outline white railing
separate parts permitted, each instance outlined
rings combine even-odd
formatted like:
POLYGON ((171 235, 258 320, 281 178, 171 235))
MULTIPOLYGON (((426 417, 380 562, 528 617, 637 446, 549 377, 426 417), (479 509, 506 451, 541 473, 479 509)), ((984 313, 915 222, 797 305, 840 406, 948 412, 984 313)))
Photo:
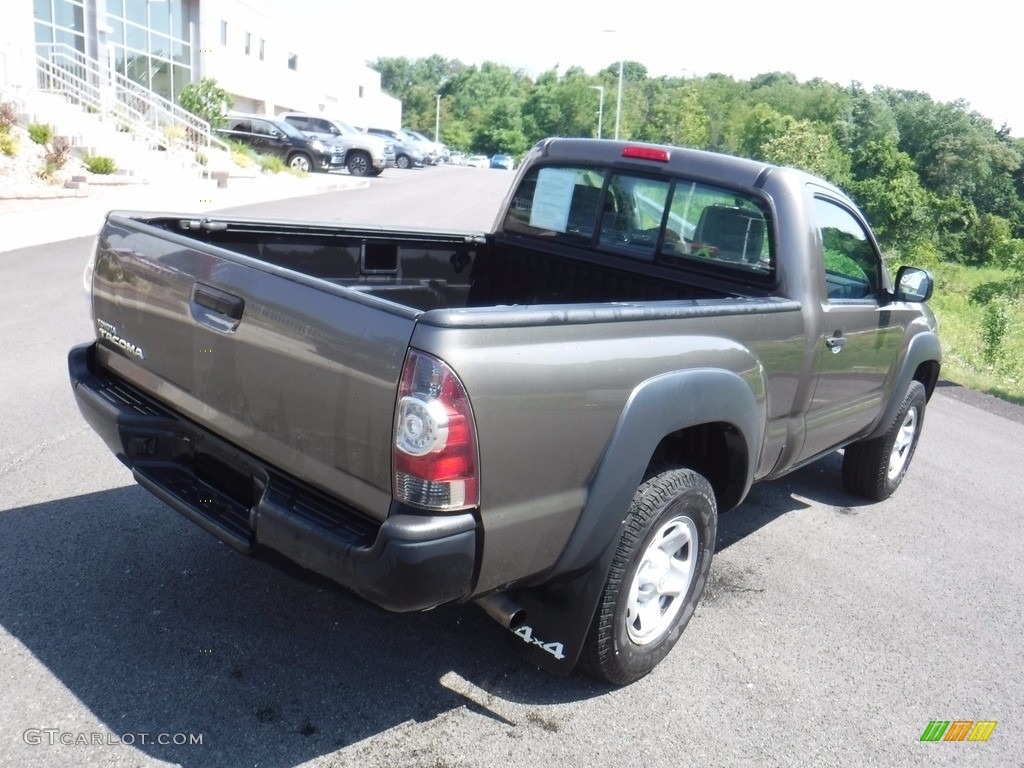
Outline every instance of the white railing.
POLYGON ((41 91, 60 94, 70 103, 79 107, 84 111, 96 115, 100 121, 113 123, 116 129, 132 133, 152 148, 165 146, 167 139, 161 133, 150 128, 143 114, 114 98, 112 94, 82 76, 81 72, 57 62, 40 56, 37 60, 37 86, 41 91))
POLYGON ((166 149, 177 147, 195 150, 216 146, 226 149, 226 145, 212 135, 209 124, 179 106, 66 44, 39 44, 37 48, 38 87, 43 90, 62 92, 69 100, 78 102, 87 110, 115 120, 120 128, 132 131, 154 146, 166 149))

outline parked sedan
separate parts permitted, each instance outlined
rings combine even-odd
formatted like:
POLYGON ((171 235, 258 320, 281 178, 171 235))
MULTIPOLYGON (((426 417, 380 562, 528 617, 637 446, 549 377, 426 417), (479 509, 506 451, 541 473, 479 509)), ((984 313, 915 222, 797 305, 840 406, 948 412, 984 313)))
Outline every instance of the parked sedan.
POLYGON ((406 142, 394 142, 395 160, 395 166, 401 169, 405 169, 417 167, 422 167, 428 164, 428 159, 419 147, 406 142))
POLYGON ((466 165, 470 167, 483 168, 487 168, 489 163, 488 157, 484 155, 471 155, 466 162, 466 165))
POLYGON ((427 155, 420 146, 404 138, 399 132, 388 129, 370 127, 365 129, 366 133, 384 137, 393 143, 395 156, 395 167, 402 169, 425 166, 429 161, 427 155))
POLYGON ((496 154, 490 158, 489 167, 507 170, 512 170, 514 167, 514 162, 513 158, 505 154, 496 154))
POLYGON ((308 137, 286 121, 263 116, 234 114, 227 117, 227 127, 216 131, 221 138, 230 139, 249 145, 258 152, 278 156, 292 169, 306 172, 335 170, 344 167, 344 149, 335 144, 308 137))

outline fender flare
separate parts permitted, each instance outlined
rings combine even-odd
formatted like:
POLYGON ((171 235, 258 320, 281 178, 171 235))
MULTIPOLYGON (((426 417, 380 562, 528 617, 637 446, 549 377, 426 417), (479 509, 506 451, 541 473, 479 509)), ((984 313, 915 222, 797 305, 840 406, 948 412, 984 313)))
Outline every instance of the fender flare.
POLYGON ((615 551, 622 534, 625 515, 656 447, 665 436, 686 428, 719 421, 731 425, 746 445, 747 461, 742 496, 750 489, 765 429, 766 410, 763 392, 755 393, 748 380, 731 371, 719 369, 694 369, 663 374, 643 382, 632 392, 590 485, 585 505, 576 527, 560 559, 544 584, 513 591, 513 598, 525 609, 527 630, 520 629, 513 638, 527 658, 540 667, 559 674, 567 674, 577 662, 600 599, 615 551))
MULTIPOLYGON (((888 404, 875 428, 867 435, 860 439, 874 439, 885 433, 895 418, 903 400, 903 396, 920 365, 929 362, 941 363, 941 345, 937 335, 930 331, 916 334, 910 341, 896 384, 890 395, 888 404)), ((923 382, 930 400, 936 382, 923 382)))

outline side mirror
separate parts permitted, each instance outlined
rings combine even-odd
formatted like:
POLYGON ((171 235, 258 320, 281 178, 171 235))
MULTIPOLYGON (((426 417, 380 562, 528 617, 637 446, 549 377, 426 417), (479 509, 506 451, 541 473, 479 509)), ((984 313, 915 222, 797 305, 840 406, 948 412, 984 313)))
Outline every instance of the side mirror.
POLYGON ((932 275, 927 271, 919 268, 909 266, 901 266, 897 272, 894 296, 895 300, 899 301, 920 303, 925 302, 931 297, 934 286, 932 275))
POLYGON ((272 138, 276 139, 280 139, 282 138, 284 134, 280 131, 275 129, 273 129, 270 134, 272 138))

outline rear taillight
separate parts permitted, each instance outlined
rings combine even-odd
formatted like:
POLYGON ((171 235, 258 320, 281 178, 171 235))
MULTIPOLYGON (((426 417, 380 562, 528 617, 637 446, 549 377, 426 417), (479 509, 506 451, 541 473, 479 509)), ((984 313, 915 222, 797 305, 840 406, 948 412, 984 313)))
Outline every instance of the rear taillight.
POLYGON ((426 353, 410 351, 406 359, 401 378, 395 416, 393 452, 393 497, 399 501, 432 510, 457 510, 476 506, 478 502, 477 458, 475 426, 467 394, 460 381, 445 363, 426 353))

